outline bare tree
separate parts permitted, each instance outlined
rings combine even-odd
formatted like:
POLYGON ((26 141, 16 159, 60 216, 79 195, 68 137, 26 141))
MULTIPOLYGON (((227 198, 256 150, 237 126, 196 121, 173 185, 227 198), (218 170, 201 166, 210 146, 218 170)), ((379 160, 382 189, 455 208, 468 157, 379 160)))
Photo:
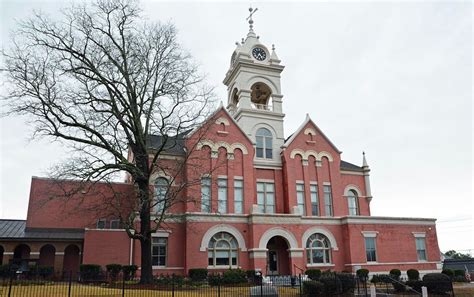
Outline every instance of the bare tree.
POLYGON ((90 6, 75 6, 63 11, 61 19, 55 20, 36 12, 33 17, 20 23, 12 41, 12 48, 3 53, 5 64, 2 70, 7 78, 7 93, 4 97, 9 115, 26 115, 33 126, 35 138, 44 136, 63 141, 75 151, 69 161, 56 168, 55 174, 64 178, 74 178, 90 183, 114 180, 125 173, 134 184, 135 194, 134 208, 123 221, 130 237, 139 240, 141 244, 141 281, 147 283, 152 281, 151 249, 151 235, 162 223, 166 209, 173 205, 186 183, 181 183, 178 189, 167 190, 166 201, 154 201, 149 179, 156 170, 166 170, 176 179, 186 162, 186 156, 174 163, 175 167, 162 162, 161 155, 181 141, 184 134, 203 122, 210 114, 212 94, 212 89, 206 86, 191 58, 178 44, 175 26, 168 24, 147 23, 143 20, 137 1, 127 0, 99 0, 90 6), (152 139, 149 135, 160 135, 160 141, 150 150, 152 139), (149 213, 158 206, 160 214, 152 217, 149 213))

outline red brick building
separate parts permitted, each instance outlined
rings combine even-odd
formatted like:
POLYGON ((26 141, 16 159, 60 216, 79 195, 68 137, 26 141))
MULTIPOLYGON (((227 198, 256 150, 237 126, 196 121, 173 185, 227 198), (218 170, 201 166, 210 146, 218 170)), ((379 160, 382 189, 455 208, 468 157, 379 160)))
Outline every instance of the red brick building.
MULTIPOLYGON (((178 138, 177 145, 162 155, 163 162, 173 162, 185 159, 186 155, 193 156, 170 188, 188 182, 184 195, 191 198, 186 202, 178 203, 169 209, 170 216, 159 231, 154 234, 152 247, 154 274, 186 274, 190 268, 206 268, 217 271, 233 268, 260 269, 265 274, 289 274, 312 268, 351 271, 364 267, 373 272, 386 272, 393 268, 404 270, 416 268, 422 273, 439 269, 440 257, 434 219, 387 217, 372 216, 370 210, 371 194, 369 178, 370 169, 364 157, 360 166, 341 160, 341 152, 307 115, 298 130, 288 137, 284 136, 283 97, 280 82, 280 75, 284 68, 275 51, 260 43, 251 25, 247 37, 234 51, 224 83, 228 88, 227 106, 219 108, 202 127, 178 138)), ((129 238, 110 208, 109 193, 120 193, 124 213, 134 191, 130 183, 96 184, 93 192, 78 192, 66 199, 48 199, 55 194, 74 186, 74 182, 37 178, 32 179, 27 221, 0 220, 0 262, 5 264, 13 260, 29 259, 42 265, 54 266, 56 271, 77 270, 80 262, 104 265, 112 263, 140 265, 140 244, 129 238)), ((157 199, 164 193, 163 188, 168 188, 169 178, 164 172, 157 171, 150 186, 155 187, 157 199)), ((161 140, 161 136, 149 136, 150 149, 161 140)))

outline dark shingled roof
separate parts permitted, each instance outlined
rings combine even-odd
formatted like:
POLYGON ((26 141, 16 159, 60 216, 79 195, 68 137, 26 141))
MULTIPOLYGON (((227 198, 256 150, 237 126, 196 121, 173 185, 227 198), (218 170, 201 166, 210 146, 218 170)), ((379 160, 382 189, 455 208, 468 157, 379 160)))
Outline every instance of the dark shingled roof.
POLYGON ((353 171, 357 171, 362 172, 363 170, 363 168, 361 167, 348 162, 341 160, 340 167, 341 170, 353 171))
POLYGON ((61 240, 82 240, 84 237, 84 230, 78 229, 67 229, 45 228, 34 228, 26 229, 26 220, 8 220, 0 219, 0 239, 22 240, 25 239, 37 239, 44 240, 42 239, 52 240, 56 239, 61 240))
MULTIPOLYGON (((167 138, 166 143, 164 148, 164 152, 175 155, 186 155, 185 146, 185 137, 190 131, 185 132, 175 136, 171 136, 167 138)), ((148 149, 159 149, 163 144, 163 139, 165 138, 161 135, 147 135, 148 149)))

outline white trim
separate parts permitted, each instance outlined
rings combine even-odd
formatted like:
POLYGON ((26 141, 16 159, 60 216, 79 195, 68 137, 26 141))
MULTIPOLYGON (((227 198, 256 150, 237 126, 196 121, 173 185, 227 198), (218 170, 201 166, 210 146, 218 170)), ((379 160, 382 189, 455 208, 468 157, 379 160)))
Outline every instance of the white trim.
POLYGON ((356 175, 363 176, 364 174, 363 172, 353 171, 342 170, 341 169, 340 174, 345 175, 356 175))
POLYGON ((329 182, 323 182, 323 186, 324 185, 330 186, 332 184, 329 182))
POLYGON ((308 264, 307 262, 306 267, 312 267, 310 268, 317 267, 334 267, 335 265, 336 264, 328 263, 318 263, 308 264))
POLYGON ((183 267, 175 267, 159 266, 152 266, 152 269, 155 270, 182 270, 185 268, 183 267))
POLYGON ((374 266, 381 265, 403 265, 420 264, 434 264, 441 263, 438 261, 427 261, 421 262, 418 261, 414 262, 375 262, 357 263, 345 264, 345 266, 349 266, 370 265, 374 266))
POLYGON ((236 180, 242 180, 245 178, 242 176, 234 176, 233 179, 236 180))
POLYGON ((224 124, 226 126, 230 126, 230 124, 227 118, 221 116, 221 118, 220 116, 217 120, 216 118, 215 124, 219 124, 217 125, 224 124))
POLYGON ((112 232, 125 232, 125 229, 114 229, 106 228, 102 229, 92 228, 85 228, 85 230, 90 231, 95 231, 112 232))
POLYGON ((287 242, 289 246, 289 249, 296 249, 298 248, 298 244, 296 239, 292 232, 289 231, 281 227, 275 227, 266 231, 261 237, 259 243, 259 249, 266 249, 268 242, 272 237, 276 236, 280 236, 286 239, 287 242))
POLYGON ((355 185, 354 184, 350 184, 346 186, 344 190, 344 196, 349 197, 347 196, 351 196, 350 195, 349 191, 352 190, 356 192, 357 196, 357 198, 361 198, 362 197, 362 193, 359 188, 355 185))
POLYGON ((229 177, 226 175, 219 175, 218 174, 217 179, 226 179, 229 177))
POLYGON ((231 268, 232 269, 241 269, 241 266, 235 265, 221 265, 217 266, 207 266, 207 269, 212 270, 227 269, 231 268))
POLYGON ((310 185, 318 185, 318 182, 316 181, 310 181, 310 183, 309 181, 310 185))
POLYGON ((316 131, 314 129, 310 128, 306 128, 304 131, 304 133, 305 135, 312 134, 312 136, 315 136, 316 135, 316 131))
POLYGON ((273 179, 256 179, 256 182, 260 182, 271 183, 275 183, 275 180, 273 179))
POLYGON ((30 255, 40 255, 40 252, 30 252, 30 255))
POLYGON ((329 162, 333 162, 333 158, 331 154, 330 153, 325 151, 320 151, 322 152, 319 152, 316 159, 320 161, 322 161, 322 157, 324 157, 328 158, 329 162))
POLYGON ((362 234, 364 238, 376 238, 379 232, 377 231, 361 231, 362 234))
POLYGON ((65 252, 55 252, 55 255, 65 255, 65 252))
POLYGON ((310 236, 316 233, 319 233, 327 237, 330 243, 331 247, 334 251, 338 251, 338 248, 336 240, 332 233, 328 230, 324 228, 320 227, 313 227, 308 229, 304 232, 304 233, 302 237, 302 247, 306 248, 306 243, 310 236))
POLYGON ((222 232, 226 232, 234 236, 234 237, 237 241, 239 247, 242 252, 248 251, 247 250, 244 237, 242 235, 238 229, 230 225, 219 224, 221 225, 216 225, 208 229, 208 230, 203 236, 201 241, 201 245, 199 251, 204 252, 207 250, 209 242, 213 236, 217 233, 222 232))
POLYGON ((9 255, 14 255, 14 252, 4 252, 3 254, 4 256, 9 255))
POLYGON ((304 186, 304 180, 296 180, 295 183, 298 184, 303 184, 304 186))
POLYGON ((426 232, 412 232, 413 236, 416 238, 426 238, 426 232))
POLYGON ((171 233, 173 232, 166 230, 160 230, 158 231, 157 231, 151 234, 152 238, 153 237, 168 238, 170 234, 171 233))

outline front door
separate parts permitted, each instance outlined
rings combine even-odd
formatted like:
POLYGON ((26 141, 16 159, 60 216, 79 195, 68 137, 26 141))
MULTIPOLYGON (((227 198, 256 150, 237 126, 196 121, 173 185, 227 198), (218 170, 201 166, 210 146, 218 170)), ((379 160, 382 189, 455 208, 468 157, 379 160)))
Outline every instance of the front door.
POLYGON ((271 275, 277 275, 278 273, 278 256, 276 251, 272 250, 271 249, 268 253, 268 274, 271 275))

